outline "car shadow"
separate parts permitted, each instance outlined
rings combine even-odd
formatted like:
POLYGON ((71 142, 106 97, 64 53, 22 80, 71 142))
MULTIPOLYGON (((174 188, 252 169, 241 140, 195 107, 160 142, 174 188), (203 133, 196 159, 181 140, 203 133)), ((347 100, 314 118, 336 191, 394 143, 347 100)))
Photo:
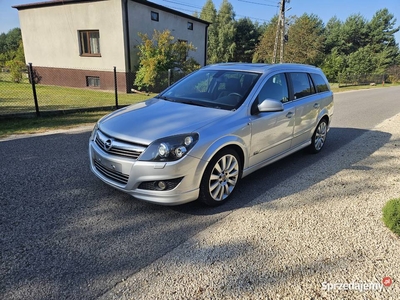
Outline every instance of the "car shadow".
MULTIPOLYGON (((324 172, 318 173, 318 180, 322 181, 343 169, 343 165, 338 163, 336 159, 332 159, 336 152, 363 135, 370 130, 350 128, 334 128, 330 129, 325 146, 319 154, 311 154, 305 149, 286 157, 247 176, 241 180, 232 198, 221 206, 213 207, 206 206, 199 201, 197 201, 170 208, 179 212, 196 215, 203 215, 216 214, 237 209, 249 205, 250 202, 268 192, 268 190, 279 186, 282 182, 286 182, 292 178, 296 178, 300 172, 311 165, 324 163, 324 172)), ((346 168, 366 168, 361 166, 352 167, 352 165, 367 157, 376 151, 390 140, 391 134, 388 133, 375 131, 375 140, 380 141, 372 145, 366 144, 362 154, 352 155, 350 147, 346 157, 346 168)), ((316 180, 310 180, 308 185, 292 187, 292 189, 282 189, 280 196, 283 197, 306 189, 315 184, 316 180)))

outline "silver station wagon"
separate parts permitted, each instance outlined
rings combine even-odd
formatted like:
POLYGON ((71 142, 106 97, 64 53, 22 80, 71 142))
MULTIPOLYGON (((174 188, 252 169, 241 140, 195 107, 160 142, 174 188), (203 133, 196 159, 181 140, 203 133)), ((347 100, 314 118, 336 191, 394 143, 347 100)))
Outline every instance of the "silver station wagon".
POLYGON ((313 154, 319 152, 325 143, 334 108, 333 96, 326 78, 320 69, 312 66, 293 64, 261 64, 227 63, 206 66, 190 74, 155 97, 144 102, 120 109, 102 118, 95 126, 90 138, 89 149, 91 169, 96 176, 106 183, 139 199, 155 203, 169 205, 181 204, 198 199, 208 205, 220 205, 233 195, 241 178, 298 150, 308 147, 313 154))

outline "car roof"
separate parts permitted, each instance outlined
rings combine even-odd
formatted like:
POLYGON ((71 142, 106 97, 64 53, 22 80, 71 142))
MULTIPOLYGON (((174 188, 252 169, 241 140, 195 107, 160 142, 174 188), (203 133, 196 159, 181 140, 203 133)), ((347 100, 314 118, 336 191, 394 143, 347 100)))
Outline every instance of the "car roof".
POLYGON ((275 71, 293 71, 318 72, 318 73, 322 71, 318 68, 310 65, 290 63, 275 64, 255 63, 220 63, 218 64, 208 65, 202 68, 204 69, 221 70, 243 71, 263 73, 269 73, 275 71))

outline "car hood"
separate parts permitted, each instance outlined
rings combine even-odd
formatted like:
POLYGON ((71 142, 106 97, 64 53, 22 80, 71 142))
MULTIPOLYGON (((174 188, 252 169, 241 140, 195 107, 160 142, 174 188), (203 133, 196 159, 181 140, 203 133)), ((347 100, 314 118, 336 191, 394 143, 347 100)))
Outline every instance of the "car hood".
POLYGON ((129 106, 121 109, 103 118, 99 122, 99 129, 106 134, 114 138, 141 144, 147 145, 157 139, 173 135, 195 132, 204 126, 216 122, 222 118, 233 113, 232 111, 203 107, 157 99, 152 99, 144 102, 129 106))

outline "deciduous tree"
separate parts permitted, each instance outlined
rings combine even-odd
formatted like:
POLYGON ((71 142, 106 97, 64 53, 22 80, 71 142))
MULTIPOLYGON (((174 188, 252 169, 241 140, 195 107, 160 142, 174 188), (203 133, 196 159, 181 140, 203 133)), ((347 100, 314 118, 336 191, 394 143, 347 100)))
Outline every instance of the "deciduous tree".
POLYGON ((338 52, 337 48, 334 48, 327 56, 326 54, 322 64, 321 67, 323 70, 329 81, 336 82, 337 82, 338 78, 338 74, 339 75, 345 72, 347 67, 347 56, 344 55, 339 53, 338 52))
POLYGON ((169 30, 166 30, 162 32, 155 30, 151 39, 145 34, 138 33, 143 42, 138 46, 139 52, 139 67, 136 74, 135 85, 137 85, 139 89, 146 89, 153 88, 157 85, 164 86, 167 80, 166 72, 169 69, 178 69, 183 72, 190 72, 199 67, 199 64, 192 58, 188 57, 189 51, 196 51, 195 47, 190 43, 185 42, 174 39, 169 30))
POLYGON ((0 66, 5 66, 6 62, 16 59, 21 62, 25 62, 24 56, 24 52, 22 42, 21 32, 19 28, 15 28, 5 33, 0 34, 0 66))
POLYGON ((375 73, 376 69, 376 57, 373 52, 371 46, 365 46, 352 53, 348 57, 348 65, 347 74, 371 74, 375 73))

